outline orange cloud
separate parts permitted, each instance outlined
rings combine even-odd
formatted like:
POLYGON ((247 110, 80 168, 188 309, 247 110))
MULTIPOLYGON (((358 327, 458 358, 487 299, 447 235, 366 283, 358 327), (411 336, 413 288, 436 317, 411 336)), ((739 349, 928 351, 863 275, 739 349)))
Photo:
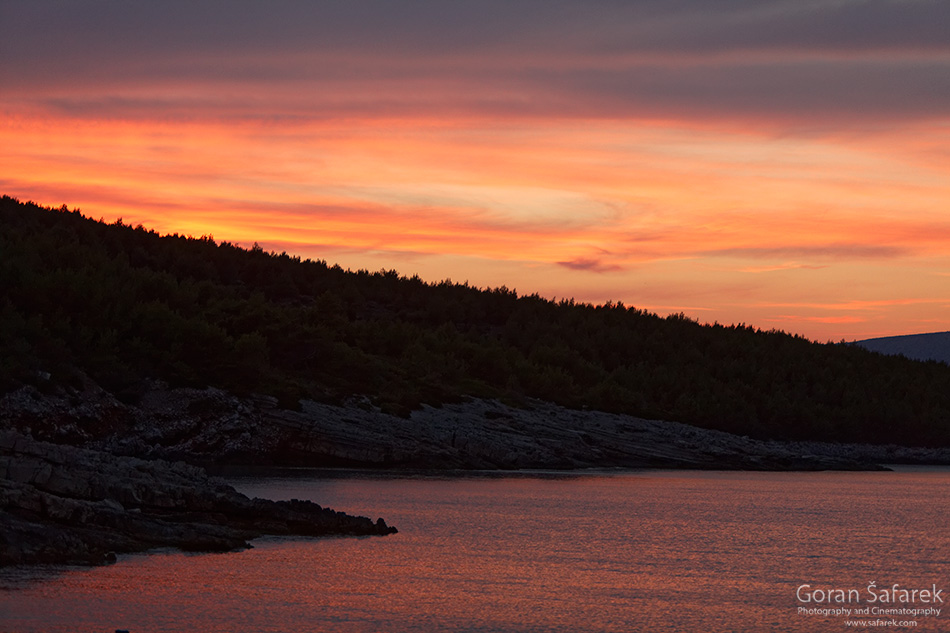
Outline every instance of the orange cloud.
POLYGON ((781 321, 791 323, 802 322, 806 322, 826 324, 850 324, 865 323, 867 319, 859 316, 849 315, 825 316, 812 316, 790 315, 785 314, 778 317, 781 321))
MULTIPOLYGON (((423 272, 428 279, 446 277, 596 301, 615 299, 660 312, 687 310, 706 319, 792 329, 819 338, 897 332, 923 322, 950 329, 942 310, 950 264, 950 179, 950 125, 919 120, 869 131, 799 131, 758 115, 748 127, 718 117, 583 117, 582 109, 496 117, 469 107, 413 110, 395 117, 379 103, 362 111, 342 106, 326 119, 305 114, 312 84, 287 112, 276 107, 293 98, 292 83, 275 87, 277 95, 256 97, 241 87, 237 104, 224 93, 196 103, 183 83, 165 97, 180 106, 163 118, 164 101, 147 102, 171 83, 127 87, 129 101, 96 98, 98 86, 89 87, 88 100, 6 104, 0 124, 0 185, 5 193, 51 205, 69 204, 97 217, 247 244, 256 242, 313 257, 334 254, 354 267, 391 267, 396 260, 404 273, 423 272), (103 117, 141 107, 135 116, 103 117)), ((355 88, 360 99, 378 89, 396 97, 406 86, 362 79, 355 88)), ((420 99, 451 100, 444 92, 454 84, 414 83, 420 99)))

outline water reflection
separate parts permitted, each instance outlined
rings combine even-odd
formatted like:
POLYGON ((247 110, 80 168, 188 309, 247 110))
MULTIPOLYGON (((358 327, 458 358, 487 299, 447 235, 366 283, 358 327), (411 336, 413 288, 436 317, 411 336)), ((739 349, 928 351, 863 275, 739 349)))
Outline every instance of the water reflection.
MULTIPOLYGON (((842 618, 798 616, 794 589, 805 581, 816 586, 865 586, 870 579, 911 585, 950 584, 950 538, 944 521, 950 510, 950 473, 937 471, 885 473, 731 473, 659 472, 585 475, 554 473, 453 477, 416 473, 395 478, 379 473, 297 473, 268 478, 235 478, 236 486, 255 497, 306 498, 351 513, 383 516, 401 532, 384 538, 338 539, 261 539, 253 550, 234 554, 187 556, 180 554, 124 557, 113 567, 65 572, 45 582, 0 594, 0 630, 33 631, 115 630, 289 631, 294 630, 353 631, 844 631, 842 618)), ((921 619, 917 631, 945 631, 947 619, 921 619)))

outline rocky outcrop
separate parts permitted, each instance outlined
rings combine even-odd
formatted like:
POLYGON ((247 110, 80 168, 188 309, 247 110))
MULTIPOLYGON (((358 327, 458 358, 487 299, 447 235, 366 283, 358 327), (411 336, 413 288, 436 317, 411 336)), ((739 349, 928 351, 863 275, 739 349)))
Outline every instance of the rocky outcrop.
POLYGON ((220 481, 209 477, 202 469, 184 464, 117 456, 102 452, 41 442, 15 432, 0 432, 0 565, 24 563, 104 563, 117 554, 169 546, 196 551, 224 551, 249 547, 248 540, 264 534, 324 536, 329 535, 381 535, 396 532, 383 521, 345 515, 307 501, 278 502, 248 498, 220 481))
POLYGON ((366 399, 355 398, 341 406, 302 400, 298 411, 281 408, 275 399, 264 396, 240 398, 216 389, 172 389, 160 383, 149 384, 135 406, 123 404, 90 382, 82 390, 41 392, 29 386, 0 398, 0 428, 11 428, 51 442, 76 444, 121 455, 179 460, 208 465, 279 465, 387 468, 482 469, 625 467, 782 470, 869 469, 885 463, 950 464, 950 450, 852 444, 765 442, 681 424, 592 411, 572 410, 539 401, 523 401, 517 408, 494 400, 474 399, 437 408, 425 406, 405 418, 383 413, 366 399))
POLYGON ((240 398, 216 389, 173 389, 160 383, 148 384, 135 405, 125 404, 89 381, 80 387, 23 388, 0 397, 0 564, 50 562, 102 563, 112 553, 171 546, 192 550, 229 550, 247 546, 248 540, 263 534, 384 534, 394 531, 381 520, 352 517, 303 501, 277 502, 247 498, 195 466, 167 460, 182 460, 200 465, 343 466, 371 468, 486 469, 667 468, 771 470, 880 469, 883 463, 950 464, 950 450, 851 444, 765 442, 681 424, 599 412, 572 410, 539 401, 524 401, 516 407, 493 400, 474 399, 437 408, 424 406, 407 417, 389 416, 365 399, 355 398, 341 406, 302 400, 298 410, 285 409, 266 396, 240 398))
POLYGON ((267 424, 292 430, 282 448, 288 459, 317 459, 328 463, 427 468, 522 469, 530 468, 561 469, 618 467, 637 468, 743 469, 766 470, 863 469, 876 467, 849 457, 807 454, 724 433, 679 424, 597 412, 577 411, 538 401, 519 409, 491 400, 474 400, 436 408, 425 406, 406 419, 384 414, 368 406, 344 408, 310 402, 302 402, 302 412, 292 412, 275 409, 262 413, 267 424))

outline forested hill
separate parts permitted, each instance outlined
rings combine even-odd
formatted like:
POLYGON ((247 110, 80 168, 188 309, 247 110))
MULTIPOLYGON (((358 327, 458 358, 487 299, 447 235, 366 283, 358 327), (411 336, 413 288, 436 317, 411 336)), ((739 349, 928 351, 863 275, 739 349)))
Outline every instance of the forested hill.
POLYGON ((665 318, 619 304, 598 306, 519 295, 505 288, 486 290, 449 282, 431 284, 393 272, 346 271, 337 266, 200 238, 167 236, 119 222, 107 225, 63 209, 49 209, 3 196, 0 207, 0 389, 76 383, 82 373, 127 401, 135 401, 147 379, 274 395, 291 408, 301 397, 330 402, 363 393, 384 409, 403 414, 423 403, 436 405, 466 396, 497 397, 516 404, 527 396, 566 405, 683 422, 760 437, 935 445, 950 445, 950 366, 878 355, 855 346, 813 343, 781 332, 761 332, 745 326, 702 326, 680 315, 665 318))

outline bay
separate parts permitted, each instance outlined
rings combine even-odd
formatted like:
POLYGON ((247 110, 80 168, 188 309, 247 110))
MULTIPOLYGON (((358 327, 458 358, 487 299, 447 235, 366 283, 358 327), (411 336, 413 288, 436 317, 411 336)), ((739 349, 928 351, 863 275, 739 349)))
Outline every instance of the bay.
POLYGON ((664 472, 467 474, 459 476, 354 472, 292 471, 279 476, 231 478, 231 483, 247 495, 276 499, 305 498, 349 513, 383 517, 401 531, 388 537, 313 539, 258 539, 251 550, 225 554, 186 554, 171 551, 122 556, 116 565, 100 568, 15 568, 0 572, 0 631, 115 631, 403 631, 435 632, 648 631, 844 631, 848 620, 914 622, 918 631, 950 630, 950 619, 941 603, 869 603, 873 595, 896 584, 907 589, 950 588, 950 470, 904 469, 898 472, 840 473, 664 472), (941 608, 941 615, 826 614, 826 610, 867 608, 941 608), (859 601, 807 603, 800 599, 834 589, 857 590, 859 601))

